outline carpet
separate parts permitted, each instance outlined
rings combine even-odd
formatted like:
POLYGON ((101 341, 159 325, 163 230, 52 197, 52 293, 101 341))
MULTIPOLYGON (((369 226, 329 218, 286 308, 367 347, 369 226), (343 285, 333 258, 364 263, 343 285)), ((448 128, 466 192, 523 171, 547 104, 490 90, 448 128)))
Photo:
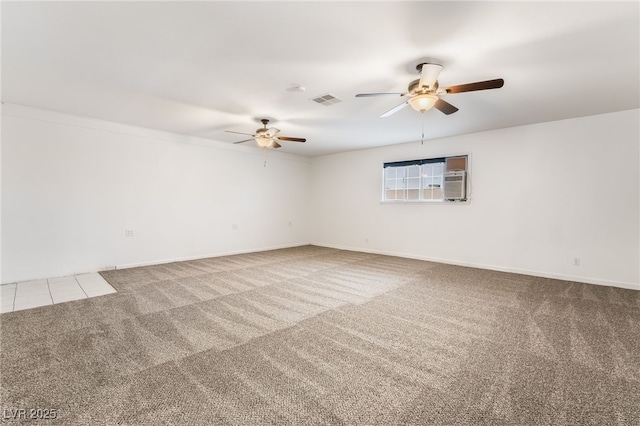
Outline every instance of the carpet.
POLYGON ((0 315, 2 421, 73 425, 267 425, 640 425, 640 292, 630 290, 463 267, 402 258, 312 246, 293 248, 110 271, 100 273, 119 293, 0 315))

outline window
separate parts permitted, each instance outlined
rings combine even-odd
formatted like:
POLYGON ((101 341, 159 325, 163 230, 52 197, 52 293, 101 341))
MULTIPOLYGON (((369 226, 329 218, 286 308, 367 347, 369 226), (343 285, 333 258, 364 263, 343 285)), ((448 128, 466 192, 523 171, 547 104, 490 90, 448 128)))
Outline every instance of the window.
POLYGON ((447 157, 384 163, 383 168, 383 201, 466 201, 466 186, 467 156, 458 156, 454 157, 447 157))

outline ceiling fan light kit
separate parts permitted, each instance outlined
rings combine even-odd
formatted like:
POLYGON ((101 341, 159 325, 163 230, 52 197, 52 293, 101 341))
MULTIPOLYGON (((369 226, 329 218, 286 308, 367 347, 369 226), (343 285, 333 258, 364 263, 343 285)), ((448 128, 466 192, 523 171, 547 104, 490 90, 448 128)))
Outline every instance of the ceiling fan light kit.
POLYGON ((417 111, 422 112, 426 111, 430 109, 437 103, 438 97, 434 95, 428 94, 421 94, 413 97, 408 100, 409 104, 413 109, 417 111))
POLYGON ((274 141, 275 140, 271 137, 265 136, 257 136, 254 138, 258 145, 259 145, 264 148, 271 146, 274 141))

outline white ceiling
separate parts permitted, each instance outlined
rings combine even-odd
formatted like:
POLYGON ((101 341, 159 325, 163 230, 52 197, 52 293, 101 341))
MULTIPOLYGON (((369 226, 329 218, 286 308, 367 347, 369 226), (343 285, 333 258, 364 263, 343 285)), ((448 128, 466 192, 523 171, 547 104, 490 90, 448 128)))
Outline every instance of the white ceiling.
POLYGON ((282 151, 309 156, 420 140, 423 127, 426 139, 638 108, 640 104, 639 2, 625 2, 304 2, 21 2, 2 2, 2 101, 206 138, 231 143, 244 138, 224 131, 254 132, 260 118, 270 118, 283 136, 306 137, 308 143, 283 142, 282 151), (425 58, 436 58, 445 66, 438 81, 445 86, 497 78, 506 80, 502 89, 446 95, 444 99, 461 109, 448 117, 434 109, 421 114, 408 107, 385 119, 378 116, 403 100, 399 97, 355 98, 356 93, 405 91, 409 82, 419 77, 414 67, 425 58), (309 99, 329 92, 344 101, 331 106, 318 105, 309 99), (305 86, 305 93, 290 90, 297 85, 305 86))

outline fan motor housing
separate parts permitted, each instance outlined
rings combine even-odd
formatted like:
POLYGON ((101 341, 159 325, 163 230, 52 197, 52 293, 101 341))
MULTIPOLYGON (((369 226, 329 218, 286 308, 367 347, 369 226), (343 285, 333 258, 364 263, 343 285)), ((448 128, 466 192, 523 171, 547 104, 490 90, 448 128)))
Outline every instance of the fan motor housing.
POLYGON ((417 79, 413 81, 408 85, 408 92, 411 93, 429 93, 433 92, 437 89, 439 85, 437 81, 435 82, 434 87, 431 87, 425 90, 420 87, 420 79, 417 79))

